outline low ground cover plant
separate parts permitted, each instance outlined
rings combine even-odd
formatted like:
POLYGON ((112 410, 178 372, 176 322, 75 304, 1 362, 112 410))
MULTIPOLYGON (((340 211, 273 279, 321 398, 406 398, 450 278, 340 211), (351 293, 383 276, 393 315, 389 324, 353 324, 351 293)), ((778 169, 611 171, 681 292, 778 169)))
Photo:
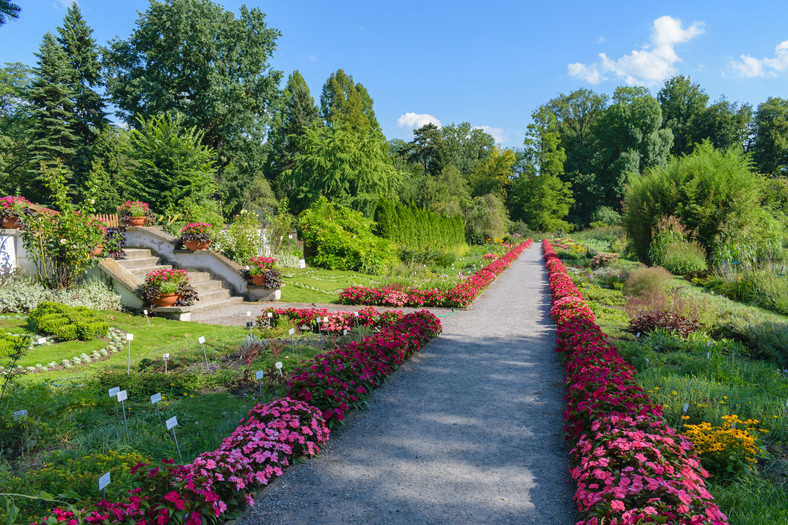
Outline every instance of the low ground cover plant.
POLYGON ((31 330, 37 333, 53 335, 62 341, 78 339, 82 341, 88 341, 108 336, 109 324, 94 311, 84 307, 73 307, 48 301, 39 304, 28 316, 28 322, 31 330))

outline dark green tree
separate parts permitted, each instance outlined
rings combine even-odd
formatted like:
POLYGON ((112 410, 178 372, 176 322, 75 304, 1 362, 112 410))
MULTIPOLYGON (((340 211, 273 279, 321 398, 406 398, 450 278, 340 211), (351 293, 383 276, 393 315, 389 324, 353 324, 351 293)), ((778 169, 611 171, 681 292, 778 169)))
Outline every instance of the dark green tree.
POLYGON ((21 63, 12 63, 0 68, 0 191, 5 195, 17 195, 29 168, 28 149, 32 107, 27 101, 32 75, 32 70, 21 63))
POLYGON ((667 160, 672 142, 672 134, 670 130, 661 127, 662 115, 659 103, 644 87, 618 87, 614 93, 613 102, 594 123, 592 131, 597 152, 594 159, 594 172, 603 191, 603 200, 597 204, 607 206, 617 211, 621 210, 622 200, 629 174, 638 173, 651 167, 663 165, 667 160))
POLYGON ((363 135, 382 134, 381 129, 374 112, 372 99, 363 85, 355 83, 352 76, 340 69, 330 75, 323 87, 320 102, 320 115, 328 128, 341 127, 347 132, 363 135))
POLYGON ((447 164, 447 153, 440 129, 434 123, 429 123, 413 131, 414 135, 414 139, 409 143, 405 153, 410 161, 420 165, 424 173, 431 176, 435 176, 439 174, 447 164))
POLYGON ((662 113, 662 127, 671 129, 674 137, 671 154, 676 155, 685 155, 692 152, 699 139, 698 130, 698 122, 705 111, 709 97, 698 84, 693 84, 688 76, 678 75, 666 80, 664 85, 657 95, 662 113))
POLYGON ((7 19, 17 19, 21 10, 20 6, 7 0, 0 0, 0 26, 4 25, 7 19))
POLYGON ((748 104, 739 104, 728 102, 723 96, 720 100, 709 106, 699 116, 695 121, 695 133, 698 141, 708 139, 715 148, 725 150, 734 147, 743 148, 751 133, 752 107, 748 104))
POLYGON ((293 158, 302 151, 297 146, 297 138, 303 135, 306 129, 319 119, 319 111, 307 85, 300 72, 296 70, 289 75, 282 99, 282 105, 271 131, 271 142, 272 148, 270 178, 274 183, 278 193, 282 196, 288 195, 292 188, 286 188, 282 186, 282 173, 292 167, 293 158))
POLYGON ((280 32, 266 25, 265 16, 260 9, 241 6, 239 17, 209 0, 153 0, 137 22, 137 26, 129 39, 113 41, 104 56, 107 73, 106 84, 113 101, 125 114, 129 124, 136 125, 134 118, 137 114, 147 116, 164 114, 181 115, 183 125, 188 128, 195 126, 203 132, 202 143, 216 150, 218 174, 226 212, 236 213, 244 200, 244 193, 252 180, 263 174, 268 146, 265 140, 272 107, 278 97, 282 73, 271 68, 270 63, 280 32))
MULTIPOLYGON (((51 196, 43 178, 43 168, 51 170, 60 169, 62 163, 67 166, 76 152, 77 146, 73 108, 73 93, 69 86, 71 74, 68 58, 51 33, 46 32, 43 38, 40 49, 37 54, 38 62, 35 71, 35 78, 29 93, 29 99, 33 106, 31 135, 29 176, 25 182, 23 192, 29 199, 42 203, 51 203, 51 196)), ((71 177, 70 170, 65 170, 65 177, 71 177)))
POLYGON ((74 120, 74 131, 78 139, 77 150, 71 166, 75 175, 77 188, 83 185, 84 179, 91 167, 91 148, 101 128, 106 124, 105 105, 101 95, 95 90, 102 85, 97 46, 92 36, 93 31, 84 20, 79 5, 75 2, 70 6, 64 19, 62 27, 58 28, 58 40, 69 62, 69 77, 67 83, 72 92, 74 120))
POLYGON ((446 155, 445 164, 452 164, 457 167, 464 176, 469 176, 476 168, 478 164, 485 161, 493 152, 495 145, 495 139, 490 134, 479 128, 473 128, 467 121, 456 125, 452 123, 441 128, 446 155))
POLYGON ((757 167, 762 173, 774 176, 788 176, 788 99, 770 97, 767 101, 759 105, 754 117, 755 137, 752 147, 752 157, 757 167))

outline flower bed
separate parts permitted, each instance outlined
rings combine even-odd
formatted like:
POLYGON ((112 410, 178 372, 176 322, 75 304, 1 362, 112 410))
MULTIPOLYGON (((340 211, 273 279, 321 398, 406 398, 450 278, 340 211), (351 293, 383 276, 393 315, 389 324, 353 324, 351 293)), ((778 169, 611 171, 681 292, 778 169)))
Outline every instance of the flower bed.
POLYGON ((315 332, 340 333, 344 330, 351 331, 356 327, 356 321, 361 326, 369 328, 377 328, 381 326, 390 324, 401 319, 404 314, 400 311, 393 311, 379 312, 370 307, 356 311, 337 311, 331 312, 326 309, 314 308, 305 309, 289 308, 285 309, 269 307, 263 310, 256 320, 258 328, 264 329, 268 327, 270 318, 270 326, 275 326, 280 318, 285 318, 293 322, 303 330, 309 330, 315 332), (317 318, 321 319, 319 330, 317 318), (273 314, 269 319, 268 313, 273 314))
POLYGON ((468 307, 496 277, 511 265, 514 260, 526 249, 532 244, 532 240, 528 239, 488 265, 482 268, 461 282, 454 289, 447 291, 443 291, 436 289, 423 290, 413 289, 407 292, 398 291, 388 287, 350 287, 343 290, 338 297, 341 304, 390 306, 399 307, 407 306, 412 307, 468 307))
POLYGON ((659 523, 696 524, 720 524, 728 522, 705 487, 704 478, 709 476, 701 466, 690 442, 667 425, 662 417, 662 411, 635 382, 633 368, 624 360, 595 323, 595 319, 549 242, 545 240, 543 244, 552 297, 551 316, 558 326, 557 350, 566 361, 567 406, 564 415, 567 437, 573 445, 571 476, 578 482, 575 497, 582 520, 577 525, 659 523))
POLYGON ((165 460, 156 467, 139 463, 132 470, 136 487, 123 502, 101 501, 92 508, 58 507, 42 523, 64 522, 70 524, 84 523, 179 523, 194 524, 223 522, 229 512, 254 503, 253 493, 266 485, 299 457, 317 455, 330 434, 328 424, 341 422, 348 407, 361 407, 365 396, 410 355, 441 331, 440 322, 433 314, 423 311, 403 316, 374 335, 306 362, 290 376, 288 397, 254 407, 234 431, 216 450, 202 454, 189 464, 176 466, 173 460, 165 460), (336 390, 326 392, 328 383, 336 390))

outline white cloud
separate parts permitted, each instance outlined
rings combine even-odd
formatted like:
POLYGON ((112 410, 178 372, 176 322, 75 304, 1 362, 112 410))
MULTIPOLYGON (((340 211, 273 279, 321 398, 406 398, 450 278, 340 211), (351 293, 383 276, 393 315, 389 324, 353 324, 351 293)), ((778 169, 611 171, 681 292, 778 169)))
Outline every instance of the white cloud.
POLYGON ((77 3, 78 7, 81 4, 75 0, 55 0, 57 1, 52 4, 54 8, 58 9, 58 4, 63 7, 67 9, 71 6, 72 3, 77 3))
POLYGON ((308 56, 308 60, 313 62, 317 62, 318 61, 318 57, 316 56, 317 55, 311 54, 308 56))
POLYGON ((474 129, 479 129, 487 133, 493 137, 498 144, 502 144, 506 142, 508 138, 506 131, 502 128, 493 127, 487 126, 474 126, 474 129))
POLYGON ((741 55, 739 61, 731 61, 729 65, 738 76, 749 78, 771 76, 775 76, 788 70, 788 40, 782 42, 775 47, 775 54, 774 58, 769 58, 757 59, 749 55, 741 55))
POLYGON ((411 112, 407 112, 400 116, 397 121, 398 126, 403 127, 407 127, 413 129, 419 128, 429 123, 433 123, 438 127, 442 126, 440 120, 429 114, 419 114, 411 112))
POLYGON ((602 36, 601 36, 597 38, 594 43, 597 44, 601 44, 607 42, 606 37, 602 36))
POLYGON ((675 45, 688 41, 703 33, 703 22, 694 22, 689 28, 683 28, 680 20, 669 16, 663 16, 653 21, 651 43, 618 59, 611 59, 604 53, 599 53, 600 61, 592 64, 574 63, 568 65, 569 76, 579 77, 592 85, 613 78, 623 79, 628 84, 656 85, 677 72, 675 64, 682 61, 675 52, 675 45))

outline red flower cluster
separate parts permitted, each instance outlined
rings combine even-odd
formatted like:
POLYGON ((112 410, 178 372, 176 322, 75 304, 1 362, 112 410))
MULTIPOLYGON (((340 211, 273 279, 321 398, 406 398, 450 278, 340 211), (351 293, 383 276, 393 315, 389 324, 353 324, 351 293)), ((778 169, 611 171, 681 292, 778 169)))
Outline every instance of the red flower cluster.
POLYGON ((359 342, 352 342, 349 346, 317 356, 290 375, 288 396, 294 399, 301 399, 321 409, 323 417, 332 426, 343 421, 348 408, 361 408, 367 395, 411 355, 420 349, 422 345, 441 332, 441 325, 436 316, 425 310, 402 316, 400 320, 383 328, 380 332, 359 342))
POLYGON ((93 509, 53 509, 52 516, 42 522, 149 524, 178 523, 195 524, 223 522, 220 518, 227 510, 246 504, 253 505, 252 491, 266 485, 297 457, 319 454, 318 445, 328 441, 329 431, 318 409, 303 402, 285 398, 263 406, 257 405, 216 451, 203 453, 191 463, 183 466, 174 465, 174 460, 164 460, 160 466, 152 468, 142 462, 131 468, 138 488, 131 490, 126 501, 113 503, 103 500, 93 509))
POLYGON ((289 308, 285 309, 269 307, 263 310, 261 315, 257 317, 257 325, 261 328, 267 328, 269 319, 267 314, 271 313, 271 326, 275 326, 280 318, 284 317, 295 322, 302 330, 307 329, 317 333, 319 330, 323 332, 340 333, 344 330, 351 331, 356 325, 356 321, 361 326, 375 328, 395 322, 401 319, 404 314, 400 311, 393 311, 377 312, 371 307, 363 309, 357 311, 357 317, 353 311, 338 311, 330 312, 326 309, 315 308, 305 309, 289 308), (318 318, 320 319, 318 331, 318 318))
POLYGON ((496 277, 511 265, 514 260, 526 249, 532 244, 532 240, 528 239, 488 265, 482 268, 461 282, 453 289, 446 292, 436 289, 425 290, 413 289, 408 292, 402 292, 386 287, 349 287, 340 292, 339 299, 341 304, 422 307, 468 307, 496 277))
POLYGON ((661 406, 652 404, 647 395, 635 382, 633 368, 624 360, 595 323, 595 319, 549 242, 545 240, 543 244, 552 297, 551 316, 558 326, 557 350, 566 360, 567 407, 564 413, 567 436, 574 444, 572 476, 578 483, 575 499, 583 519, 577 525, 663 523, 695 525, 727 523, 727 519, 706 489, 703 480, 709 475, 700 465, 691 443, 668 426, 662 418, 661 406))

